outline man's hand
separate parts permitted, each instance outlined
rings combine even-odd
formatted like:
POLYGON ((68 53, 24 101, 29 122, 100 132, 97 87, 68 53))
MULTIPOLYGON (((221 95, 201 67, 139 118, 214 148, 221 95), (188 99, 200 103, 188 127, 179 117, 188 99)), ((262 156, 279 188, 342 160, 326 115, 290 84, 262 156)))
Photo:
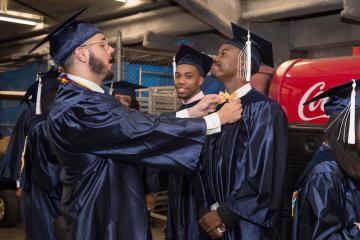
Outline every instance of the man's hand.
POLYGON ((219 236, 215 233, 218 233, 221 238, 220 233, 217 228, 221 227, 223 225, 220 217, 217 212, 218 211, 211 211, 203 216, 199 221, 199 223, 201 227, 205 232, 211 236, 215 237, 219 236))
POLYGON ((188 109, 189 117, 194 118, 203 117, 210 113, 215 112, 217 106, 221 101, 220 97, 218 95, 214 94, 211 94, 204 96, 196 105, 188 109))
POLYGON ((221 232, 217 229, 216 229, 212 231, 207 235, 209 235, 211 239, 219 239, 224 237, 224 232, 221 232))
POLYGON ((18 198, 20 198, 22 193, 22 188, 17 188, 15 194, 18 198))
POLYGON ((152 193, 147 193, 145 197, 147 208, 147 209, 149 212, 153 210, 155 208, 155 204, 156 200, 154 194, 152 193))
POLYGON ((360 232, 360 223, 358 222, 353 223, 358 227, 358 228, 360 232))
POLYGON ((224 124, 233 123, 237 121, 241 118, 242 112, 243 111, 242 106, 240 99, 237 99, 225 104, 217 113, 219 115, 220 121, 222 125, 224 124))

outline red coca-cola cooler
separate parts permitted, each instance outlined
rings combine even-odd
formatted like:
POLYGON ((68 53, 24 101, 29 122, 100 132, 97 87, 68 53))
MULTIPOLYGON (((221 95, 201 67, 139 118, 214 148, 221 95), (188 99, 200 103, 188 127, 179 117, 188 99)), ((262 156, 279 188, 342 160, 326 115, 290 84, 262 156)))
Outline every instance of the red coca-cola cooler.
POLYGON ((302 174, 306 165, 311 159, 313 155, 324 140, 324 131, 328 118, 324 112, 324 105, 327 99, 322 99, 303 107, 303 103, 326 90, 332 87, 351 80, 352 79, 360 78, 360 56, 343 57, 318 59, 309 60, 307 59, 297 59, 288 61, 280 65, 274 74, 270 84, 268 95, 280 104, 287 115, 289 123, 288 138, 288 161, 286 181, 286 191, 284 197, 284 205, 281 217, 281 239, 290 239, 291 213, 291 209, 290 205, 292 192, 296 190, 298 180, 302 174))
POLYGON ((328 119, 324 112, 324 104, 327 99, 323 99, 312 103, 303 107, 303 103, 326 90, 332 87, 351 80, 352 79, 360 78, 360 56, 343 57, 318 59, 311 60, 301 59, 291 60, 281 64, 274 74, 270 87, 269 96, 281 104, 288 118, 289 123, 300 123, 325 124, 328 119))

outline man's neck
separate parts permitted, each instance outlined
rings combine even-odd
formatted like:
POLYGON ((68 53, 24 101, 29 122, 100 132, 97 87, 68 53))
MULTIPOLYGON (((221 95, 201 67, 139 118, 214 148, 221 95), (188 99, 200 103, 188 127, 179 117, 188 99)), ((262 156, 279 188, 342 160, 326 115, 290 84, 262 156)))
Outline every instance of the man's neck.
POLYGON ((101 78, 98 76, 94 74, 90 74, 85 71, 70 71, 72 70, 68 71, 68 73, 85 79, 94 83, 100 86, 102 85, 102 78, 101 78))
POLYGON ((234 79, 229 81, 224 81, 225 88, 227 93, 231 94, 246 84, 246 82, 245 82, 241 79, 236 79, 236 77, 234 81, 234 79))
POLYGON ((198 92, 190 97, 182 99, 184 105, 185 104, 190 104, 201 99, 204 95, 202 91, 200 89, 198 92))

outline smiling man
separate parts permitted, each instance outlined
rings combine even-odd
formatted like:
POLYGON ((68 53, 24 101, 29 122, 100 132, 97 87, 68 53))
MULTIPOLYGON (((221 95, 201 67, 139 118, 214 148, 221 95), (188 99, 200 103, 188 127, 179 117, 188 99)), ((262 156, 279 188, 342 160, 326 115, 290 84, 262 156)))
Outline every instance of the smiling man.
MULTIPOLYGON (((193 175, 179 173, 177 172, 169 172, 168 195, 169 200, 168 205, 168 216, 166 230, 166 239, 171 240, 188 240, 199 239, 200 235, 199 226, 197 222, 197 212, 195 194, 195 179, 193 175)), ((196 105, 204 96, 203 92, 200 89, 206 75, 209 71, 213 62, 212 58, 190 47, 183 45, 180 48, 175 57, 176 66, 175 77, 175 86, 178 96, 183 100, 183 104, 179 109, 185 109, 196 105)))
POLYGON ((109 45, 101 31, 92 24, 76 21, 75 17, 85 10, 85 8, 65 22, 41 41, 35 48, 48 41, 50 42, 50 55, 55 63, 64 67, 65 73, 56 95, 54 106, 47 119, 47 136, 62 166, 60 177, 63 184, 62 202, 65 221, 66 239, 105 240, 109 239, 124 240, 132 239, 141 240, 149 239, 147 211, 142 181, 137 164, 143 163, 151 166, 183 172, 191 172, 196 168, 201 149, 206 135, 219 132, 222 124, 234 122, 240 118, 242 110, 240 100, 226 105, 219 112, 204 116, 213 110, 219 100, 217 96, 209 96, 190 109, 160 117, 141 113, 135 110, 126 108, 119 104, 115 98, 105 93, 101 85, 104 80, 110 78, 114 49, 109 45), (236 112, 235 117, 228 112, 236 112), (187 117, 199 117, 191 120, 187 117))

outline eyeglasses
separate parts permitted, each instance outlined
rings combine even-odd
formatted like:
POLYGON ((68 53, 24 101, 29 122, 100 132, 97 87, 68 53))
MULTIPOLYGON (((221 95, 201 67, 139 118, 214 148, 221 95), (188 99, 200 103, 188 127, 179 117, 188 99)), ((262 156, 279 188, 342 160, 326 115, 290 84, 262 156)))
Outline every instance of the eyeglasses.
POLYGON ((110 44, 109 46, 108 40, 102 40, 97 42, 86 44, 84 44, 79 47, 81 47, 92 46, 90 45, 101 44, 99 45, 105 49, 105 50, 109 50, 110 44))

